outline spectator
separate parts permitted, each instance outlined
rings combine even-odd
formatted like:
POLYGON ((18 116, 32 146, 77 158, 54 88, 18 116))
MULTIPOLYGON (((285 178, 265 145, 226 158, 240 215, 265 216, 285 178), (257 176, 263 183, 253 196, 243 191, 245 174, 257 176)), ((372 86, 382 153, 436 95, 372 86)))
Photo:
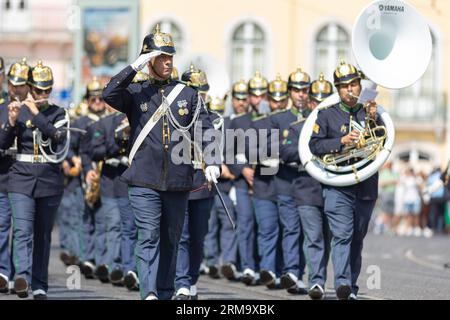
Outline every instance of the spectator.
POLYGON ((374 233, 379 234, 383 233, 391 229, 392 219, 394 212, 395 192, 398 179, 398 175, 392 170, 392 162, 387 162, 383 167, 380 172, 379 181, 380 194, 379 195, 379 203, 381 211, 377 218, 375 222, 374 233))
POLYGON ((419 177, 416 176, 412 168, 407 168, 403 177, 400 182, 403 186, 403 210, 406 220, 406 235, 409 236, 413 235, 416 236, 421 236, 421 230, 419 224, 419 217, 421 208, 420 185, 421 181, 419 177))

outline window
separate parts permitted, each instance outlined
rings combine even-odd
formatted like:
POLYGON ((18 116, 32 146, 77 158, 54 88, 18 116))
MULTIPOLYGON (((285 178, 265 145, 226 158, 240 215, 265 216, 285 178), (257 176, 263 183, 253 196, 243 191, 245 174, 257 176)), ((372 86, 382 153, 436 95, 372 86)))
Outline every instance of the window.
POLYGON ((25 0, 15 1, 9 0, 5 0, 4 2, 4 6, 5 10, 17 9, 21 10, 25 10, 27 2, 25 0))
POLYGON ((231 67, 230 73, 232 82, 239 81, 241 78, 248 79, 258 70, 264 74, 266 70, 264 61, 265 56, 266 38, 262 28, 256 24, 251 22, 247 22, 238 26, 233 33, 232 40, 231 67))
POLYGON ((340 59, 344 59, 346 62, 351 63, 351 51, 350 36, 344 28, 334 23, 330 23, 319 31, 316 37, 316 43, 314 59, 315 59, 314 70, 314 74, 310 75, 314 78, 317 78, 320 73, 323 72, 327 80, 332 81, 333 73, 340 61, 340 59))
POLYGON ((395 112, 395 116, 400 119, 414 119, 418 120, 423 119, 433 119, 442 117, 443 113, 443 95, 439 90, 437 85, 438 77, 438 69, 436 53, 436 38, 432 33, 433 51, 429 66, 422 78, 410 87, 393 92, 394 101, 392 110, 395 112))
POLYGON ((0 23, 0 29, 4 32, 25 32, 31 29, 32 24, 31 13, 28 5, 28 1, 24 0, 2 0, 1 4, 4 11, 1 16, 0 23), (20 21, 20 23, 17 22, 20 21))
POLYGON ((163 20, 154 24, 150 30, 149 29, 149 33, 153 32, 157 24, 159 24, 161 29, 161 32, 171 34, 177 52, 177 56, 181 56, 183 54, 184 48, 184 39, 183 34, 181 29, 178 25, 173 22, 169 20, 163 20))

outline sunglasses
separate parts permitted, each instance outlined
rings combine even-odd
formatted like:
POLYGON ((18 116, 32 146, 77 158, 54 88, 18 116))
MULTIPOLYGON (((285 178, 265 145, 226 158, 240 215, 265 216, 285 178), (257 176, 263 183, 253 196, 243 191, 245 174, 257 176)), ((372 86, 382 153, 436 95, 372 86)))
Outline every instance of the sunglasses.
POLYGON ((92 103, 97 102, 103 102, 103 98, 99 97, 90 97, 88 101, 92 103))
POLYGON ((52 90, 52 88, 46 89, 45 90, 37 88, 33 88, 34 92, 39 95, 44 94, 50 94, 52 90))

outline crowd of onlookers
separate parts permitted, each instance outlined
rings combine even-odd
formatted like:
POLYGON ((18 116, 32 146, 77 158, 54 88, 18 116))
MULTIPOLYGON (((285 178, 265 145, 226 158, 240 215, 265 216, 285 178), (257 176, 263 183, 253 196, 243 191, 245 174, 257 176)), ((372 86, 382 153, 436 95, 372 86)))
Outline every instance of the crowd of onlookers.
POLYGON ((428 175, 421 172, 417 174, 412 168, 407 167, 397 172, 393 170, 392 163, 388 162, 380 171, 379 178, 379 196, 377 204, 377 209, 374 221, 373 232, 376 234, 386 233, 401 236, 423 236, 428 238, 436 234, 450 234, 450 216, 449 212, 450 202, 450 187, 448 183, 448 168, 444 170, 436 168, 428 175))

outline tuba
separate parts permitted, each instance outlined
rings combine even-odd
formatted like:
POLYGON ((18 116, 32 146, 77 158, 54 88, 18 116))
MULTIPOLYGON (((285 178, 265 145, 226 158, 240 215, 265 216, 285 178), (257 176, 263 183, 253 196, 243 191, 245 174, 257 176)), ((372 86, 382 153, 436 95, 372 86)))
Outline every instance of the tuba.
MULTIPOLYGON (((364 9, 358 17, 352 31, 352 47, 354 55, 361 71, 369 79, 361 80, 362 92, 366 90, 374 92, 378 85, 391 89, 399 89, 407 87, 415 83, 425 72, 430 62, 432 51, 432 40, 428 24, 415 8, 402 0, 376 0, 364 9)), ((381 106, 377 106, 377 114, 383 125, 379 127, 366 118, 364 127, 355 122, 351 121, 349 125, 360 132, 360 141, 354 146, 344 148, 340 154, 330 154, 320 158, 313 155, 310 150, 309 143, 319 111, 327 108, 340 102, 339 94, 335 93, 320 104, 310 115, 305 123, 299 139, 299 154, 306 171, 314 178, 323 184, 341 187, 353 185, 366 180, 376 173, 387 160, 393 148, 395 137, 395 130, 393 122, 389 115, 381 106), (343 164, 352 159, 359 160, 351 165, 343 164)))

